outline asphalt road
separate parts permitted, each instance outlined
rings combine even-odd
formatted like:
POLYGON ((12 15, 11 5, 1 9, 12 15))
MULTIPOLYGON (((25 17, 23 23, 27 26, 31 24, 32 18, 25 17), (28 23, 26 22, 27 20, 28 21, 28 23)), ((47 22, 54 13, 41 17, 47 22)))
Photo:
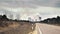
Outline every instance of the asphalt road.
POLYGON ((60 26, 57 26, 45 24, 38 23, 36 24, 37 34, 60 34, 60 26))

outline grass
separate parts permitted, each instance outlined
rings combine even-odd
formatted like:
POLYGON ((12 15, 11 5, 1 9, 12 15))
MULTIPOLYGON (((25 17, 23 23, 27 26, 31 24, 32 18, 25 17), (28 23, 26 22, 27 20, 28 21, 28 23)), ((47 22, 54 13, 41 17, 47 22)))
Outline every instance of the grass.
MULTIPOLYGON (((29 34, 29 33, 34 31, 35 27, 35 23, 34 25, 31 25, 34 23, 24 22, 10 22, 9 20, 10 24, 6 27, 0 27, 0 33, 4 32, 2 33, 7 34, 29 34), (34 29, 31 28, 33 27, 34 29), (12 24, 11 25, 11 23, 12 23, 12 24)), ((8 22, 8 21, 7 20, 7 22, 8 22)))

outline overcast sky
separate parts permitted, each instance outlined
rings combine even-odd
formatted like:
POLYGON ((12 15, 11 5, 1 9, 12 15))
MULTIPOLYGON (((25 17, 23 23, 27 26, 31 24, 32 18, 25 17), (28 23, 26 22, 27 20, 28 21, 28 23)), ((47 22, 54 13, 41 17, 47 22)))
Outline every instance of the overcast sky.
POLYGON ((9 17, 11 18, 15 18, 19 19, 17 18, 24 19, 28 19, 28 17, 36 18, 38 18, 37 14, 38 15, 42 17, 42 19, 50 18, 53 17, 60 16, 60 0, 0 0, 0 14, 5 14, 9 17), (14 17, 11 16, 15 15, 14 16, 14 17), (16 18, 16 16, 17 16, 17 17, 16 18), (34 16, 35 17, 33 17, 33 16, 34 16))

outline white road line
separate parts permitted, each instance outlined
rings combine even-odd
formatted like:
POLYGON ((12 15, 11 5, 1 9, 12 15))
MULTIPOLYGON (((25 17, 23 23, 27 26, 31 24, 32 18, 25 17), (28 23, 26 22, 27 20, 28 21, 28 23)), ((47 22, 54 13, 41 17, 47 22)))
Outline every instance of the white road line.
POLYGON ((32 25, 32 31, 33 29, 33 23, 32 25))
POLYGON ((33 31, 33 26, 32 29, 33 31))
POLYGON ((39 27, 38 25, 37 27, 39 31, 39 34, 42 34, 42 32, 40 28, 39 27))

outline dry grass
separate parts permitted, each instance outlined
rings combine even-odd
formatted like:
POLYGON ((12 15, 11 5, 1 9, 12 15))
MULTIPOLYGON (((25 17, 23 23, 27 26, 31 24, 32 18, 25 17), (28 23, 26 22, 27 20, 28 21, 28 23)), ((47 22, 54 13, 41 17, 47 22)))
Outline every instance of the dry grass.
POLYGON ((0 28, 0 33, 4 32, 2 33, 7 34, 29 34, 29 33, 34 31, 35 33, 34 29, 35 29, 35 23, 33 26, 32 23, 24 23, 16 22, 14 23, 9 25, 8 27, 0 28), (34 27, 34 28, 33 30, 32 27, 34 27))
POLYGON ((13 28, 16 28, 20 25, 17 23, 13 23, 15 24, 11 24, 7 27, 0 27, 0 32, 6 31, 9 30, 13 28))

